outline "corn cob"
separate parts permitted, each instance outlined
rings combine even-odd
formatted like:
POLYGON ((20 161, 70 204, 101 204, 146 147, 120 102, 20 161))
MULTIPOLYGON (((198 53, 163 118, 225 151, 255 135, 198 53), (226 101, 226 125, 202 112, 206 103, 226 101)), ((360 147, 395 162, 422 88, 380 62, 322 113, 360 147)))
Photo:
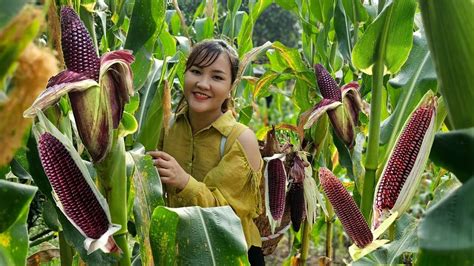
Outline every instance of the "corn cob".
POLYGON ((341 91, 338 86, 336 82, 325 68, 320 64, 316 64, 314 67, 316 75, 319 88, 322 96, 326 99, 330 99, 335 100, 341 102, 342 96, 341 91))
POLYGON ((305 216, 305 206, 304 189, 303 182, 298 183, 291 183, 288 194, 289 194, 290 212, 292 224, 294 231, 298 232, 300 228, 302 222, 305 216))
POLYGON ((47 176, 65 211, 65 214, 74 221, 87 237, 98 239, 108 230, 109 222, 105 212, 77 166, 67 150, 61 142, 49 133, 43 133, 39 140, 39 150, 41 161, 47 176))
POLYGON ((342 184, 330 170, 326 168, 320 168, 319 173, 320 182, 328 198, 343 226, 348 235, 357 246, 361 248, 365 247, 373 241, 373 235, 361 212, 352 198, 342 184))
POLYGON ((92 40, 87 30, 75 11, 71 8, 66 6, 61 8, 61 43, 64 56, 64 60, 68 70, 83 74, 89 78, 99 82, 100 60, 98 56, 92 40))
POLYGON ((433 97, 425 103, 421 104, 412 114, 399 137, 384 169, 376 189, 376 195, 373 206, 374 210, 373 228, 377 228, 383 218, 391 211, 396 209, 399 214, 407 208, 410 200, 415 191, 418 182, 431 146, 436 108, 436 101, 433 97))
POLYGON ((268 189, 269 198, 268 202, 271 214, 274 220, 280 221, 282 217, 284 212, 285 205, 286 185, 286 179, 287 179, 283 161, 278 158, 269 160, 267 165, 268 189))

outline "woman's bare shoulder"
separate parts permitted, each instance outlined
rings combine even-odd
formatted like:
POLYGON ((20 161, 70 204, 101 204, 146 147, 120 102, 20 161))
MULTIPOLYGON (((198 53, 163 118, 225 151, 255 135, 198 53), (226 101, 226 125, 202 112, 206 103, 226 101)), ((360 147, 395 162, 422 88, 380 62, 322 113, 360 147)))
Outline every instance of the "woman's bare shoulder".
POLYGON ((245 152, 248 159, 250 165, 254 171, 258 171, 260 168, 261 160, 261 156, 259 150, 258 142, 255 134, 251 129, 247 128, 242 132, 238 138, 238 140, 242 146, 245 152))

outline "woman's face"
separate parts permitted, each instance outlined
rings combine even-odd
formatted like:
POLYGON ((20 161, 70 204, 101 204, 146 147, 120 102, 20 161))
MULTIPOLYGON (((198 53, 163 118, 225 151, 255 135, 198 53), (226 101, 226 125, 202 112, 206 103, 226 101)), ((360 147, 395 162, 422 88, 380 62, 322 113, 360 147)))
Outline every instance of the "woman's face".
POLYGON ((225 99, 230 97, 231 81, 231 66, 228 57, 221 53, 214 62, 214 63, 206 67, 191 66, 185 73, 184 95, 187 101, 190 111, 197 113, 217 116, 221 114, 221 107, 225 99))

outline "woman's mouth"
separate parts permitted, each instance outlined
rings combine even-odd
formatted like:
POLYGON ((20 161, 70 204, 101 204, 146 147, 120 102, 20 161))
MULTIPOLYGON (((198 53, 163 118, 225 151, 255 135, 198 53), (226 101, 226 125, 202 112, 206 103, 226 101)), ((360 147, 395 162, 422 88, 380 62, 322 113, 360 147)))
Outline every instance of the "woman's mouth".
POLYGON ((209 96, 199 92, 193 92, 194 97, 198 100, 205 100, 211 97, 209 97, 209 96))

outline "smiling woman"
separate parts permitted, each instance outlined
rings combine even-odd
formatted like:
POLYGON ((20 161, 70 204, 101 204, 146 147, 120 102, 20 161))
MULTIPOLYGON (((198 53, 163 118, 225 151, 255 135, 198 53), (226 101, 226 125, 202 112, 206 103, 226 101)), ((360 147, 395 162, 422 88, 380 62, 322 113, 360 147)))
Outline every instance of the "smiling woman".
POLYGON ((158 169, 162 182, 166 187, 168 206, 173 207, 195 206, 210 207, 227 205, 231 206, 240 219, 249 249, 249 260, 252 265, 263 265, 264 261, 259 232, 252 219, 259 215, 260 197, 258 185, 260 184, 262 162, 255 134, 246 126, 237 122, 231 109, 231 89, 237 73, 239 62, 237 54, 233 48, 222 40, 207 40, 195 45, 187 61, 185 72, 184 96, 178 105, 177 111, 172 124, 167 134, 163 134, 156 151, 148 152, 154 159, 154 164, 158 169))

